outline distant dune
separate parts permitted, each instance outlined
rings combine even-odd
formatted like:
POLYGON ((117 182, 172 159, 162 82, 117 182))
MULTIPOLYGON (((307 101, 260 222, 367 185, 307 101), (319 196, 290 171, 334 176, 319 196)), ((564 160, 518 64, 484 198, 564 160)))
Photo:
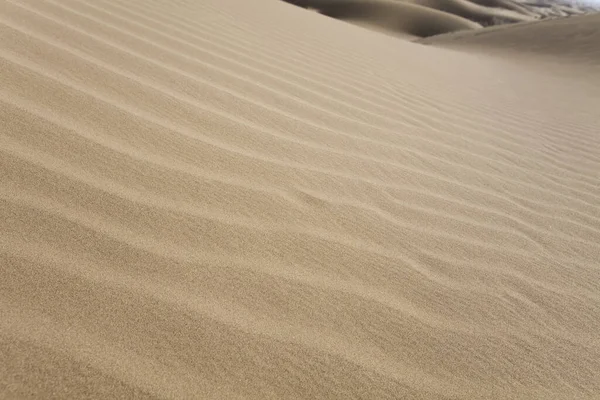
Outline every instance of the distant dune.
MULTIPOLYGON (((460 16, 487 26, 496 24, 496 20, 505 23, 509 23, 529 21, 535 18, 531 16, 511 10, 494 7, 489 7, 477 4, 468 0, 403 0, 405 1, 446 12, 452 14, 460 16)), ((498 2, 495 6, 502 4, 498 2)))
POLYGON ((308 6, 313 7, 323 14, 335 18, 358 24, 375 30, 379 30, 394 35, 420 37, 427 37, 460 30, 481 28, 481 25, 460 16, 441 11, 433 7, 423 7, 417 3, 388 0, 365 1, 361 0, 325 0, 306 2, 308 6))
POLYGON ((535 6, 498 2, 337 2, 321 7, 333 16, 388 33, 384 35, 276 0, 0 0, 0 399, 570 399, 597 399, 600 389, 600 74, 598 70, 599 17, 584 16, 482 29, 472 19, 493 13, 536 16, 535 6), (460 29, 469 32, 439 35, 426 45, 410 40, 460 29))
POLYGON ((496 53, 501 52, 516 52, 536 58, 542 55, 550 55, 564 63, 600 67, 600 46, 591 46, 590 43, 600 43, 600 13, 587 15, 575 16, 568 18, 550 19, 516 26, 503 26, 482 30, 472 34, 465 32, 458 32, 447 35, 442 35, 423 40, 422 43, 442 45, 449 47, 464 46, 476 48, 478 52, 496 53))
POLYGON ((322 14, 394 36, 425 38, 445 33, 477 29, 482 27, 532 21, 544 18, 580 14, 584 12, 581 7, 574 5, 552 5, 541 3, 524 3, 513 0, 284 0, 289 3, 318 11, 322 14))

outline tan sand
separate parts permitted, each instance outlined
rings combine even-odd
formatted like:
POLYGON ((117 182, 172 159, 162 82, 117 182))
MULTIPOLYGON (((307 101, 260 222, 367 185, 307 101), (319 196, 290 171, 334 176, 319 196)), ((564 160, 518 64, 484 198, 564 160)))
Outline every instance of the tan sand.
MULTIPOLYGON (((600 106, 600 74, 593 64, 580 68, 577 56, 556 75, 547 51, 534 64, 535 50, 488 54, 466 45, 457 50, 408 42, 370 31, 275 0, 0 0, 0 399, 172 398, 176 399, 594 399, 600 395, 600 106)), ((598 61, 595 35, 566 37, 559 47, 575 40, 579 53, 598 61)), ((565 31, 584 20, 575 16, 565 21, 565 31)))
MULTIPOLYGON (((514 10, 510 10, 497 7, 489 7, 477 4, 468 0, 401 0, 404 2, 408 2, 442 11, 468 19, 486 25, 495 25, 494 20, 501 19, 509 23, 529 21, 533 20, 534 16, 525 15, 514 10)), ((500 2, 494 6, 501 6, 500 2)))
MULTIPOLYGON (((417 1, 375 0, 370 1, 360 0, 308 0, 303 2, 297 2, 302 6, 311 8, 324 15, 357 25, 378 32, 406 39, 417 38, 425 38, 446 33, 482 28, 482 25, 459 15, 437 9, 429 4, 424 5, 417 1)), ((473 7, 482 7, 472 4, 473 7)))
POLYGON ((532 11, 512 0, 478 0, 474 1, 464 0, 284 0, 292 4, 316 11, 327 16, 355 24, 368 29, 387 34, 404 38, 417 37, 423 38, 453 32, 480 29, 484 26, 532 21, 540 18, 542 14, 532 11))
MULTIPOLYGON (((590 67, 600 72, 600 46, 593 45, 600 42, 600 12, 588 15, 583 15, 557 19, 549 19, 511 26, 507 25, 493 27, 471 34, 465 31, 451 33, 424 39, 422 43, 441 45, 447 47, 468 48, 479 53, 517 55, 522 62, 524 58, 555 64, 565 64, 573 68, 590 67)), ((589 80, 597 75, 592 72, 590 77, 585 77, 590 85, 597 84, 597 79, 589 80)))

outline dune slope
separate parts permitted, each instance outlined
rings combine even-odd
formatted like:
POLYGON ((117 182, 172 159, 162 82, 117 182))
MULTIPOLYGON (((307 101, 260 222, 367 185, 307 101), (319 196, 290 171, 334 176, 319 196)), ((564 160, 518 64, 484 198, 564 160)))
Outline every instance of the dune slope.
POLYGON ((491 25, 495 25, 495 20, 500 19, 505 23, 509 23, 530 21, 535 18, 533 17, 511 9, 506 9, 503 7, 509 7, 512 3, 505 4, 503 3, 497 3, 492 7, 484 6, 468 0, 395 0, 415 4, 445 12, 450 14, 459 16, 464 18, 487 26, 491 25))
POLYGON ((534 57, 548 56, 566 63, 600 67, 600 47, 596 45, 600 40, 600 13, 546 20, 509 27, 503 26, 482 30, 472 35, 465 32, 460 32, 424 39, 422 43, 441 45, 449 47, 467 47, 475 49, 479 52, 498 53, 498 52, 528 54, 534 57))
MULTIPOLYGON (((0 0, 0 398, 407 399, 550 399, 596 398, 600 390, 600 139, 598 135, 598 74, 555 75, 520 60, 520 52, 500 59, 473 52, 459 52, 397 40, 273 0, 0 0)), ((598 43, 579 38, 579 51, 592 51, 598 43)))
POLYGON ((452 32, 473 30, 492 25, 531 21, 539 17, 540 15, 511 0, 480 0, 476 1, 462 0, 284 0, 291 4, 317 11, 322 14, 373 30, 405 38, 409 36, 423 38, 452 32))
POLYGON ((324 15, 351 23, 369 29, 383 33, 404 38, 410 37, 423 38, 451 32, 481 28, 480 24, 458 15, 437 9, 432 6, 420 4, 418 1, 410 2, 391 0, 303 0, 289 2, 293 4, 314 9, 324 15))

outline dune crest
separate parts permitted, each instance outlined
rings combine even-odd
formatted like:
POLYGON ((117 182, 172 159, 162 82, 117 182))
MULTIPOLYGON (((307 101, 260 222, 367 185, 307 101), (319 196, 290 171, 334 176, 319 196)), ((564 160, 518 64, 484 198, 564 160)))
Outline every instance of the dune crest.
POLYGON ((528 54, 534 57, 547 56, 564 63, 579 66, 600 67, 600 48, 595 44, 600 43, 600 12, 588 15, 539 21, 532 23, 515 26, 503 26, 486 29, 471 35, 466 32, 460 32, 423 39, 421 43, 460 48, 469 48, 481 53, 513 53, 517 52, 523 56, 528 54))
POLYGON ((437 8, 433 5, 423 4, 419 1, 374 0, 370 1, 358 0, 305 0, 301 1, 290 1, 290 3, 313 9, 324 15, 352 23, 366 28, 395 36, 423 38, 450 32, 481 28, 480 24, 472 21, 460 15, 456 15, 437 8))
MULTIPOLYGON (((312 13, 278 0, 129 0, 0 0, 0 398, 407 399, 594 399, 600 391, 600 139, 598 134, 598 75, 593 68, 579 68, 577 59, 595 59, 595 34, 564 37, 575 47, 560 76, 543 67, 548 59, 541 55, 537 63, 523 62, 525 51, 512 51, 501 57, 465 45, 461 51, 403 41, 312 13)), ((563 33, 587 20, 565 19, 563 33)), ((494 41, 492 33, 476 38, 482 43, 494 41)), ((442 13, 419 5, 428 14, 442 13)))
POLYGON ((468 37, 468 32, 491 26, 533 22, 542 19, 562 17, 596 12, 600 11, 600 5, 581 3, 539 0, 534 1, 514 0, 282 0, 289 3, 372 30, 405 39, 410 38, 427 38, 439 35, 464 32, 468 37))

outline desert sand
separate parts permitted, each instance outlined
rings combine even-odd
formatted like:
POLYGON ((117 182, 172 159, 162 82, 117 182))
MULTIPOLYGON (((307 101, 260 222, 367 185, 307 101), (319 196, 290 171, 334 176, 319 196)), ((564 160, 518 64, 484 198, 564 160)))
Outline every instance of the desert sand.
POLYGON ((600 14, 522 23, 486 30, 479 27, 415 43, 412 32, 397 30, 412 40, 392 37, 277 0, 0 0, 0 399, 600 399, 600 61, 599 44, 600 14))

